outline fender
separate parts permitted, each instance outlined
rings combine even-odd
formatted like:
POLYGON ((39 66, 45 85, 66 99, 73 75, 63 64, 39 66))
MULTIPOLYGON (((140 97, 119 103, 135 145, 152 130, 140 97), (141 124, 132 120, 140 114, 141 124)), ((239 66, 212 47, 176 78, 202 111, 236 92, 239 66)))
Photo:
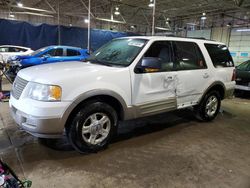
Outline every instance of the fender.
POLYGON ((71 113, 80 103, 89 98, 97 96, 104 95, 112 97, 116 99, 121 105, 123 112, 124 117, 123 119, 125 120, 130 119, 134 117, 134 111, 132 110, 132 106, 131 108, 127 106, 126 102, 124 100, 119 94, 115 92, 110 90, 100 89, 95 89, 82 94, 75 98, 69 107, 67 108, 62 116, 62 122, 65 126, 65 124, 68 118, 71 113))
POLYGON ((223 82, 219 81, 216 81, 212 83, 203 93, 203 94, 198 101, 198 105, 204 97, 211 88, 218 85, 222 86, 224 91, 224 95, 222 99, 224 99, 226 91, 226 88, 223 82))

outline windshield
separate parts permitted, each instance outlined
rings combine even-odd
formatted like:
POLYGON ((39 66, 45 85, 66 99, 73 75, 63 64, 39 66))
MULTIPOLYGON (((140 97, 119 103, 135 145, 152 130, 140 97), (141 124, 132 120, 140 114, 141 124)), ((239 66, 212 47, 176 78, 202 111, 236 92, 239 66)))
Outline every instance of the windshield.
POLYGON ((87 60, 91 62, 96 63, 107 65, 127 66, 131 64, 132 62, 143 48, 147 41, 148 40, 142 39, 131 39, 125 38, 123 39, 117 39, 113 40, 102 47, 93 53, 87 60))
POLYGON ((32 56, 34 56, 40 53, 41 52, 42 52, 46 49, 48 48, 46 47, 42 47, 44 48, 41 48, 35 51, 30 54, 32 56))

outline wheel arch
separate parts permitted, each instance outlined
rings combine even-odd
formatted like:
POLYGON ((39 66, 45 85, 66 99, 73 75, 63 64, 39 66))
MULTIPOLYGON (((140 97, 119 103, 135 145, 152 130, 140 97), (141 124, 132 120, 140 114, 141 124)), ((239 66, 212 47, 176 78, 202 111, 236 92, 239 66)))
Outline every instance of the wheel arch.
POLYGON ((110 105, 116 110, 119 120, 124 120, 126 115, 127 107, 126 103, 120 95, 112 91, 108 90, 101 90, 97 89, 99 90, 93 90, 86 93, 82 94, 76 98, 72 104, 68 107, 63 116, 64 127, 67 127, 69 123, 72 119, 74 114, 79 110, 80 106, 87 102, 91 100, 95 100, 96 99, 100 101, 104 102, 110 105))
POLYGON ((207 93, 208 93, 213 90, 218 91, 220 95, 221 100, 223 100, 225 98, 226 88, 224 84, 222 82, 218 81, 216 82, 215 82, 208 87, 203 94, 201 98, 200 98, 198 103, 200 103, 207 93))

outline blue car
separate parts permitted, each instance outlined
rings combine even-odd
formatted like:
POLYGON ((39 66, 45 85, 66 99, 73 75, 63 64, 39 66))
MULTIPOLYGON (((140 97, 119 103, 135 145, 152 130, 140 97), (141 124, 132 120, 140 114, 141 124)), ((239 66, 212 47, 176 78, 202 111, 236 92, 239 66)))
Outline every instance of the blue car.
POLYGON ((7 71, 7 75, 13 80, 19 70, 28 67, 36 65, 40 65, 43 64, 60 62, 71 61, 81 61, 86 59, 89 55, 87 49, 83 49, 75 47, 67 46, 49 46, 37 50, 28 55, 22 56, 17 56, 13 57, 8 60, 9 70, 7 71))

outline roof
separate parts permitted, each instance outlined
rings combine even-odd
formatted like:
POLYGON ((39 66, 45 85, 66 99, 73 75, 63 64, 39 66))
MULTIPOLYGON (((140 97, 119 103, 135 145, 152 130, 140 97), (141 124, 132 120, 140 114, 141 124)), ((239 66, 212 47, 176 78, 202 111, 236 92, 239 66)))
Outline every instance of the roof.
POLYGON ((13 47, 27 49, 27 50, 32 48, 20 46, 12 45, 0 45, 0 47, 13 47))
POLYGON ((189 38, 181 37, 165 36, 133 36, 129 37, 121 37, 124 38, 141 39, 152 40, 165 40, 182 41, 186 41, 195 42, 199 41, 205 43, 222 44, 224 45, 224 43, 219 42, 211 40, 199 38, 189 38))
POLYGON ((57 47, 66 48, 70 48, 79 49, 79 50, 83 48, 71 46, 59 45, 49 45, 51 46, 46 46, 52 48, 57 47))

